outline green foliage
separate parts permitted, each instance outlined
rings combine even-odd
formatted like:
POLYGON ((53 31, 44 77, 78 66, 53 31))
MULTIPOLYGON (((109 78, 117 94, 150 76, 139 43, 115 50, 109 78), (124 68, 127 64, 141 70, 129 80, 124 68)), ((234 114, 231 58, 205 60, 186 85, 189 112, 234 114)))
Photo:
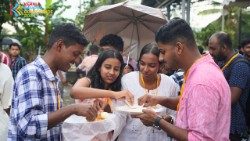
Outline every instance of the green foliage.
MULTIPOLYGON (((207 47, 208 40, 209 38, 213 33, 221 31, 221 21, 222 21, 221 17, 215 21, 211 23, 206 27, 201 30, 201 31, 196 33, 197 40, 198 44, 204 47, 207 47)), ((235 23, 235 17, 232 17, 228 15, 228 16, 225 17, 225 32, 229 34, 232 40, 234 48, 235 47, 237 46, 237 20, 235 23)))
MULTIPOLYGON (((248 12, 246 11, 242 13, 242 19, 243 20, 239 21, 238 13, 240 9, 239 7, 227 7, 228 14, 225 17, 225 32, 229 34, 231 38, 233 43, 233 47, 237 48, 239 42, 238 31, 239 33, 238 25, 240 21, 241 27, 241 32, 242 30, 241 36, 241 40, 245 38, 248 34, 249 37, 250 33, 250 28, 249 30, 250 24, 250 14, 249 10, 248 12)), ((196 36, 198 44, 203 46, 206 47, 207 45, 207 41, 212 34, 216 32, 221 31, 222 17, 220 17, 215 21, 211 23, 206 27, 201 30, 202 31, 196 32, 196 36)))
MULTIPOLYGON (((2 26, 1 25, 6 22, 8 21, 12 21, 13 20, 13 16, 11 14, 10 5, 13 5, 15 4, 17 0, 12 0, 11 4, 10 4, 10 0, 1 0, 0 3, 0 34, 2 30, 2 26)), ((1 33, 0 39, 4 37, 2 35, 1 33)))
POLYGON ((250 11, 244 11, 242 12, 241 27, 241 41, 247 38, 250 38, 250 27, 249 29, 250 25, 250 11))
POLYGON ((220 17, 219 19, 211 23, 206 27, 202 29, 201 30, 201 31, 195 33, 198 45, 199 45, 205 48, 207 45, 208 40, 211 35, 217 31, 220 31, 221 27, 220 23, 221 19, 220 17))
MULTIPOLYGON (((5 18, 5 20, 0 22, 0 26, 1 25, 6 22, 10 23, 9 24, 14 26, 17 33, 14 35, 10 35, 13 37, 17 39, 21 42, 23 47, 22 50, 22 54, 27 60, 31 61, 36 57, 38 50, 39 46, 41 46, 43 52, 45 51, 45 47, 48 41, 49 35, 51 32, 54 26, 62 22, 66 22, 70 21, 70 20, 60 17, 60 16, 64 11, 70 7, 71 6, 66 6, 63 4, 63 0, 59 0, 53 3, 52 4, 52 0, 46 0, 45 7, 46 10, 50 10, 53 12, 49 14, 41 14, 39 15, 35 14, 31 15, 33 16, 25 17, 21 15, 17 17, 16 17, 9 15, 6 17, 10 17, 9 19, 5 18)), ((4 10, 8 12, 8 9, 4 10)), ((72 19, 71 22, 73 22, 72 19)))

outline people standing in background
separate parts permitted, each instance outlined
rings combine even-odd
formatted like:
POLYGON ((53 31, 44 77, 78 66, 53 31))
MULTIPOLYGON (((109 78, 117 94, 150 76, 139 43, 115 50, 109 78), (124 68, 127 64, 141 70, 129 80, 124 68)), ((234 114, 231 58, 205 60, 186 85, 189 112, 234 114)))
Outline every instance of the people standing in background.
MULTIPOLYGON (((100 41, 100 51, 111 50, 109 49, 113 50, 117 50, 118 51, 123 55, 124 47, 124 43, 121 37, 117 35, 112 34, 108 34, 103 37, 102 38, 100 41)), ((134 70, 137 70, 137 62, 133 59, 129 57, 123 56, 123 58, 124 62, 127 62, 127 59, 129 59, 128 62, 133 66, 134 70)))
POLYGON ((224 32, 217 32, 212 35, 209 40, 209 46, 208 44, 210 54, 212 55, 214 60, 217 62, 224 62, 224 63, 221 68, 228 83, 230 87, 231 93, 231 104, 232 108, 231 113, 231 117, 230 140, 233 141, 239 141, 247 137, 247 131, 246 116, 245 118, 246 110, 250 107, 246 107, 247 99, 249 94, 250 88, 250 70, 249 63, 245 58, 244 60, 244 56, 234 51, 234 49, 232 45, 232 41, 228 34, 224 32))
POLYGON ((103 37, 102 38, 100 41, 100 51, 103 52, 101 51, 112 50, 116 50, 120 52, 122 55, 123 53, 124 47, 124 43, 121 37, 117 35, 111 34, 107 34, 109 35, 106 35, 103 37))
POLYGON ((123 69, 123 74, 126 74, 131 72, 135 70, 134 69, 132 65, 130 64, 125 64, 124 71, 123 69))
MULTIPOLYGON (((136 60, 132 58, 127 56, 123 56, 123 58, 124 62, 129 64, 133 67, 133 71, 137 71, 138 70, 137 65, 137 61, 136 60)), ((128 55, 129 55, 129 54, 128 53, 128 55)))
POLYGON ((170 76, 179 86, 181 88, 182 85, 184 80, 184 71, 183 71, 180 69, 179 69, 176 71, 170 76))
POLYGON ((10 68, 5 64, 1 62, 1 59, 0 62, 0 140, 5 141, 7 140, 8 127, 9 119, 9 115, 11 102, 13 90, 14 81, 12 75, 10 68))
POLYGON ((93 67, 98 57, 99 49, 99 47, 95 45, 91 45, 88 50, 88 54, 90 54, 84 58, 81 63, 78 67, 79 70, 80 68, 80 70, 85 72, 87 76, 88 71, 93 67))
POLYGON ((243 54, 248 61, 250 61, 250 38, 249 38, 245 40, 241 43, 241 50, 243 54))
MULTIPOLYGON (((250 38, 249 38, 245 40, 241 43, 241 45, 242 51, 245 58, 248 60, 248 61, 250 65, 250 38)), ((246 115, 248 130, 248 134, 250 134, 250 108, 247 108, 246 111, 247 114, 246 115)), ((250 90, 249 92, 247 102, 247 103, 246 107, 250 107, 250 90)), ((249 138, 250 140, 250 135, 249 138)))
POLYGON ((160 65, 159 73, 162 73, 167 75, 171 77, 169 78, 171 78, 179 85, 180 89, 183 83, 184 73, 185 72, 180 69, 176 70, 172 69, 174 68, 169 68, 164 60, 161 60, 160 65))
POLYGON ((22 57, 20 55, 21 47, 20 45, 16 43, 13 43, 9 45, 9 56, 11 61, 10 66, 14 80, 15 80, 17 74, 19 70, 27 64, 26 60, 22 57))
POLYGON ((8 56, 8 55, 1 51, 0 52, 0 61, 8 66, 10 66, 10 60, 8 56))

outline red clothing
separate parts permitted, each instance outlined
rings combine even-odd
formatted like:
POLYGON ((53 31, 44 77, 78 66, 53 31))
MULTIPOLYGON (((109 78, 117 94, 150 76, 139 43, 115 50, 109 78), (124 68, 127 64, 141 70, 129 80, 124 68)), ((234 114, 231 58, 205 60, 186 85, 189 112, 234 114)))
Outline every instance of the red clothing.
POLYGON ((91 55, 86 57, 85 57, 82 62, 78 67, 80 69, 83 71, 84 71, 88 72, 94 65, 98 58, 98 55, 91 55))
POLYGON ((8 56, 9 55, 4 54, 6 53, 0 52, 0 56, 1 62, 9 66, 10 66, 10 60, 8 56))

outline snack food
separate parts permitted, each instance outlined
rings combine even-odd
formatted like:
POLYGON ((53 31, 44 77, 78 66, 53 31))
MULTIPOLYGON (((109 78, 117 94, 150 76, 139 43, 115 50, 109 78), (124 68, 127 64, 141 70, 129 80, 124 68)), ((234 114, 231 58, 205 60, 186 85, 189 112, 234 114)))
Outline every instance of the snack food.
POLYGON ((107 118, 108 117, 108 113, 106 112, 102 112, 98 113, 98 114, 95 120, 96 121, 103 120, 107 118))

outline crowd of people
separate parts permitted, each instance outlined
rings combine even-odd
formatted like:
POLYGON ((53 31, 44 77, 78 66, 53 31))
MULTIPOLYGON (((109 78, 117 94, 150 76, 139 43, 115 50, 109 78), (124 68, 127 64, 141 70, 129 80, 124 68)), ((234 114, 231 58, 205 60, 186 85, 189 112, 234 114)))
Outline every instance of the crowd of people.
POLYGON ((78 28, 71 24, 60 24, 51 33, 47 46, 47 50, 43 56, 37 58, 32 62, 28 64, 24 58, 20 56, 21 46, 16 43, 10 44, 8 56, 0 51, 0 125, 0 140, 16 141, 29 140, 62 140, 62 122, 72 115, 83 116, 90 122, 96 119, 100 110, 117 115, 117 126, 115 130, 97 136, 92 140, 143 141, 156 141, 187 140, 194 141, 198 140, 215 141, 240 141, 249 139, 250 115, 250 39, 244 40, 237 51, 233 48, 232 41, 226 32, 215 32, 209 39, 206 53, 198 49, 192 29, 184 19, 174 18, 160 28, 155 35, 155 42, 146 44, 141 50, 137 61, 127 56, 123 56, 124 43, 120 36, 112 34, 105 35, 100 41, 99 46, 90 44, 78 28), (67 71, 72 63, 76 61, 87 47, 88 54, 78 66, 78 70, 84 72, 83 77, 79 78, 72 88, 70 94, 76 101, 73 105, 63 106, 62 93, 59 88, 59 82, 65 83, 62 73, 67 71), (115 111, 114 107, 119 105, 142 105, 146 107, 161 107, 161 112, 156 112, 150 108, 144 110, 139 114, 132 115, 115 111))

